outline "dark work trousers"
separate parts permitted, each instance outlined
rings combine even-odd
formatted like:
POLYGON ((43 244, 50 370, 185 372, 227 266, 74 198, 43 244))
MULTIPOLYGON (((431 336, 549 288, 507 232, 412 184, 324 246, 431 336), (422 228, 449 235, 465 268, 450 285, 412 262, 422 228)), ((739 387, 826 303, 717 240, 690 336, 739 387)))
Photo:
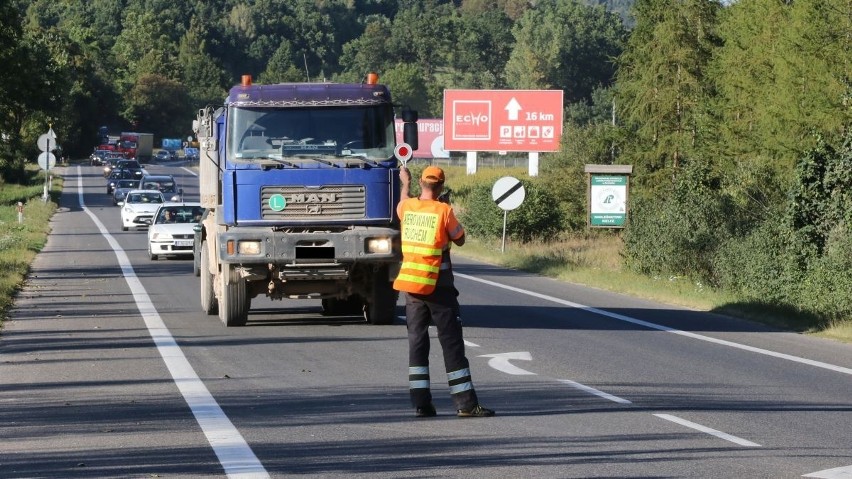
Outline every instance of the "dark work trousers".
POLYGON ((479 403, 473 386, 468 360, 465 355, 462 326, 458 313, 459 309, 455 287, 438 286, 431 295, 406 294, 406 315, 409 344, 409 376, 411 401, 415 408, 423 407, 432 403, 432 397, 430 389, 429 364, 430 342, 428 328, 431 322, 436 326, 442 350, 451 396, 457 409, 469 410, 479 403))

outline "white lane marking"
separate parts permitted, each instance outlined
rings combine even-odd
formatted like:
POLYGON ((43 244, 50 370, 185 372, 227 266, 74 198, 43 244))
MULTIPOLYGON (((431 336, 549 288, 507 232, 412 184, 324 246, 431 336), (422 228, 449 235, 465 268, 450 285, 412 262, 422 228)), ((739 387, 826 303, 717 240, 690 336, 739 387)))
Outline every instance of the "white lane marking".
POLYGON ((522 360, 531 361, 532 359, 529 352, 511 352, 507 353, 502 353, 482 355, 478 357, 484 357, 491 358, 488 362, 489 366, 499 371, 512 375, 537 375, 536 373, 530 372, 520 368, 510 363, 509 360, 522 360))
POLYGON ((849 466, 841 467, 824 470, 811 473, 803 475, 802 477, 806 477, 826 479, 852 479, 852 465, 849 466))
MULTIPOLYGON (((477 344, 472 342, 465 339, 463 341, 466 346, 476 348, 481 347, 477 344)), ((404 323, 406 323, 406 316, 402 315, 404 316, 398 316, 398 320, 399 319, 404 323)), ((434 326, 430 326, 430 329, 434 329, 436 327, 434 326)))
POLYGON ((197 173, 192 170, 185 167, 181 167, 181 169, 189 173, 194 176, 197 176, 197 173))
POLYGON ((670 421, 714 436, 727 441, 746 447, 762 447, 758 444, 717 430, 671 415, 667 414, 653 414, 653 415, 662 419, 670 421))
POLYGON ((592 394, 611 401, 621 404, 632 404, 632 402, 626 399, 621 398, 580 383, 571 380, 563 379, 556 379, 560 382, 566 384, 575 388, 592 394))
POLYGON ((721 345, 804 364, 845 374, 852 375, 852 368, 848 368, 818 361, 741 344, 672 328, 600 309, 526 290, 467 275, 454 271, 454 275, 459 277, 538 298, 605 316, 618 320, 649 328, 721 345))
POLYGON ((93 212, 85 206, 82 185, 81 167, 77 166, 78 199, 81 207, 92 220, 115 253, 124 277, 133 296, 139 311, 157 348, 175 383, 187 403, 229 478, 266 478, 270 476, 239 432, 220 407, 194 370, 159 315, 152 301, 138 278, 126 253, 93 212))

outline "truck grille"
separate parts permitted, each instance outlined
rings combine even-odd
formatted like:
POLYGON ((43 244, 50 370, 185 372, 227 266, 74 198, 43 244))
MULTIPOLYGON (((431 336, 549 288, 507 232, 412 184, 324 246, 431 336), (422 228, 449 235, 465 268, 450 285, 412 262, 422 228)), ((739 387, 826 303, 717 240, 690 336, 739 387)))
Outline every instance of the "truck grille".
POLYGON ((261 193, 261 215, 263 220, 294 220, 359 219, 365 217, 366 201, 365 187, 361 185, 329 185, 319 188, 308 188, 301 186, 271 186, 263 187, 261 193))

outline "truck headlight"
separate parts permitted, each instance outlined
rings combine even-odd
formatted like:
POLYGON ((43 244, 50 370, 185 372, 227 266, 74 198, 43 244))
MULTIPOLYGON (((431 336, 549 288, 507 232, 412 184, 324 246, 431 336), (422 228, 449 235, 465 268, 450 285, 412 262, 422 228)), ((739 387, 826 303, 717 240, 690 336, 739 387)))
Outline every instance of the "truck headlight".
POLYGON ((238 250, 239 254, 248 255, 260 255, 260 241, 239 241, 238 244, 238 250))
POLYGON ((367 253, 380 253, 385 254, 390 253, 391 249, 391 241, 387 238, 372 238, 367 240, 367 253))

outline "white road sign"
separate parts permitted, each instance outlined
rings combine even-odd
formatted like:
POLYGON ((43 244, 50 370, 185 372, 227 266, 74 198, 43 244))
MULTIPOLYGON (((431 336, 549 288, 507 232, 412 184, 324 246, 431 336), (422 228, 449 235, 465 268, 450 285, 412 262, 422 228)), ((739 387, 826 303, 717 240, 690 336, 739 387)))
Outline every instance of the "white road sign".
POLYGON ((40 135, 37 141, 37 145, 40 151, 45 152, 52 150, 56 148, 56 141, 55 136, 48 133, 40 135))
POLYGON ((38 163, 41 169, 47 170, 55 168, 56 159, 55 155, 49 152, 42 152, 38 157, 38 163))
POLYGON ((496 181, 492 189, 492 197, 498 207, 504 210, 511 210, 515 209, 521 205, 525 197, 525 191, 522 183, 516 178, 508 176, 500 178, 496 181))

